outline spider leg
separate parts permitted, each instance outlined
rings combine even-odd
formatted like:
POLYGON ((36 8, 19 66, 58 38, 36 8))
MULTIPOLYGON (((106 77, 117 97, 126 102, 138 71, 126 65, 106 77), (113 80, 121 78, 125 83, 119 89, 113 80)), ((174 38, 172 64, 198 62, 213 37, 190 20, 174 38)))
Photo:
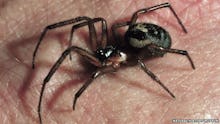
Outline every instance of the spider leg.
POLYGON ((167 92, 168 92, 171 97, 175 98, 175 95, 161 82, 157 76, 148 69, 142 61, 142 59, 141 61, 139 58, 138 63, 143 71, 146 73, 155 81, 167 92))
MULTIPOLYGON (((72 26, 71 32, 70 35, 69 43, 69 47, 73 46, 72 45, 73 34, 75 30, 81 27, 88 25, 88 22, 82 22, 84 23, 80 23, 76 25, 72 26)), ((94 24, 93 26, 88 26, 93 28, 90 28, 91 32, 90 30, 90 42, 91 40, 92 39, 97 39, 96 31, 94 27, 94 24), (91 38, 92 36, 93 38, 91 38)), ((93 41, 95 40, 92 40, 92 41, 92 50, 94 47, 93 48, 94 43, 93 41)), ((72 57, 70 52, 69 57, 70 55, 70 60, 72 60, 72 57)))
POLYGON ((150 47, 156 48, 156 49, 161 51, 164 52, 173 53, 182 55, 186 56, 190 63, 192 68, 195 69, 195 66, 190 56, 186 50, 172 49, 170 48, 168 49, 161 47, 153 45, 150 47))
POLYGON ((98 48, 105 48, 107 44, 108 38, 107 21, 106 23, 106 20, 104 18, 98 17, 100 18, 95 18, 88 22, 93 24, 98 22, 101 21, 102 25, 102 34, 101 41, 97 41, 97 45, 95 50, 98 48))
POLYGON ((119 41, 125 41, 123 40, 122 40, 120 36, 119 35, 119 34, 116 30, 119 28, 124 27, 130 25, 130 22, 124 22, 120 23, 117 23, 113 25, 112 26, 111 28, 113 37, 116 42, 118 45, 122 43, 119 43, 119 41))
POLYGON ((107 73, 115 72, 116 71, 115 68, 111 67, 112 68, 105 67, 107 68, 103 68, 98 70, 94 72, 90 78, 77 92, 74 97, 73 104, 73 110, 75 110, 76 100, 77 102, 77 100, 80 96, 86 89, 93 81, 95 79, 99 76, 100 76, 107 73))
POLYGON ((41 43, 48 30, 49 30, 61 27, 67 25, 73 24, 77 22, 79 22, 85 20, 90 20, 90 18, 85 16, 82 16, 68 20, 60 22, 50 25, 46 26, 41 34, 41 35, 36 46, 33 54, 32 63, 32 67, 34 70, 35 66, 35 60, 36 54, 41 43))
POLYGON ((42 87, 40 92, 40 96, 38 106, 38 113, 40 121, 40 124, 42 124, 41 111, 41 106, 43 95, 45 88, 46 85, 50 79, 62 63, 68 54, 70 54, 71 51, 75 51, 76 52, 87 59, 88 61, 97 66, 100 67, 102 66, 101 62, 92 54, 85 50, 81 48, 74 46, 73 46, 69 48, 64 51, 60 57, 52 67, 49 72, 47 76, 45 78, 43 82, 42 87))
POLYGON ((177 15, 173 8, 172 7, 169 3, 164 3, 157 5, 147 8, 141 9, 135 12, 132 17, 131 21, 131 25, 134 25, 132 24, 136 23, 138 16, 138 15, 146 13, 159 9, 168 7, 171 11, 177 20, 184 32, 187 33, 187 31, 180 19, 177 15))
MULTIPOLYGON (((107 43, 108 38, 107 33, 107 23, 105 19, 101 18, 95 18, 88 21, 84 22, 83 22, 79 24, 72 26, 69 42, 69 47, 73 46, 72 45, 73 34, 75 30, 84 26, 88 25, 89 29, 90 41, 92 44, 92 50, 94 51, 99 47, 105 48, 105 47, 107 43), (94 25, 94 23, 100 22, 101 20, 102 26, 102 37, 101 41, 97 41, 97 36, 96 31, 94 25)), ((71 58, 71 53, 70 55, 70 60, 71 58)))

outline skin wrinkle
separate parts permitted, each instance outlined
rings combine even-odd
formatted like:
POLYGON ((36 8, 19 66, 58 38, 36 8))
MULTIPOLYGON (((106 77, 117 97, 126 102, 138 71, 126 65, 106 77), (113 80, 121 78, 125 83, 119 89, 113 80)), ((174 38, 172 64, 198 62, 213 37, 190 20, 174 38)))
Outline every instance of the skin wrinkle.
MULTIPOLYGON (((114 19, 115 20, 123 15, 124 12, 125 14, 125 12, 130 6, 129 4, 127 8, 126 7, 122 7, 122 10, 119 12, 116 13, 119 14, 115 17, 113 17, 114 19)), ((112 13, 114 13, 114 8, 112 9, 110 8, 112 13)), ((116 1, 115 3, 117 3, 116 1)), ((114 6, 115 6, 115 5, 114 4, 114 6)))
MULTIPOLYGON (((108 116, 110 121, 105 123, 110 123, 113 119, 115 123, 134 122, 129 114, 133 107, 139 105, 141 101, 136 101, 136 103, 124 103, 125 99, 119 94, 123 91, 119 91, 117 96, 111 95, 117 87, 113 85, 118 84, 123 85, 129 82, 129 80, 135 81, 135 84, 140 85, 141 88, 138 88, 133 85, 129 85, 129 87, 124 89, 126 97, 131 96, 135 100, 129 93, 133 93, 142 92, 134 97, 141 95, 144 100, 143 108, 141 108, 139 114, 143 114, 146 110, 145 116, 139 117, 140 121, 145 122, 153 123, 151 116, 157 117, 157 115, 150 112, 155 111, 164 115, 158 123, 166 122, 170 123, 171 118, 178 117, 182 118, 203 117, 210 114, 214 118, 219 116, 218 111, 213 114, 215 110, 206 110, 210 108, 219 108, 218 96, 212 100, 211 99, 215 92, 210 92, 209 84, 213 84, 213 80, 220 81, 212 77, 213 74, 217 75, 219 71, 215 70, 215 67, 218 67, 219 63, 218 59, 220 58, 214 53, 219 49, 218 45, 214 45, 219 39, 216 32, 219 32, 218 25, 218 18, 211 18, 212 14, 208 15, 212 10, 210 10, 208 14, 206 11, 201 12, 200 16, 205 15, 200 22, 191 23, 194 18, 183 18, 186 15, 184 11, 177 11, 180 18, 187 21, 187 28, 190 32, 188 34, 179 36, 177 32, 181 31, 173 27, 169 30, 172 34, 172 38, 179 39, 172 42, 180 42, 187 41, 187 43, 181 43, 175 44, 175 47, 182 48, 188 50, 196 64, 196 70, 194 71, 189 68, 187 63, 182 67, 182 61, 187 62, 184 57, 178 56, 171 54, 167 55, 163 58, 156 59, 149 62, 145 62, 149 68, 179 97, 175 100, 170 99, 164 91, 158 86, 149 78, 140 71, 136 71, 137 76, 131 77, 132 73, 126 74, 126 70, 132 72, 139 67, 133 67, 128 70, 121 69, 116 75, 126 75, 128 81, 117 82, 117 78, 112 81, 112 76, 107 75, 100 80, 96 80, 81 97, 77 105, 77 110, 73 112, 71 109, 71 97, 64 95, 58 96, 58 101, 65 99, 69 99, 69 104, 65 103, 65 106, 57 105, 56 110, 46 109, 47 99, 44 99, 43 112, 45 122, 62 123, 83 123, 88 116, 91 122, 97 122, 109 114, 108 112, 112 110, 112 116, 108 116), (203 104, 204 100, 211 103, 203 107, 202 112, 197 111, 198 115, 193 115, 194 113, 190 111, 192 103, 195 106, 203 104), (195 99, 199 94, 203 94, 207 100, 203 99, 199 101, 195 100, 187 103, 184 99, 195 99), (105 102, 108 106, 108 110, 104 111, 103 116, 100 110, 105 108, 105 104, 96 107, 96 101, 99 103, 105 102), (111 101, 115 103, 117 108, 117 102, 125 105, 113 110, 111 101), (184 84, 190 88, 180 90, 184 92, 178 92, 179 88, 179 84, 184 84), (202 89, 198 88, 192 92, 191 88, 195 87, 196 82, 199 85, 204 85, 202 89), (98 88, 97 98, 94 101, 92 97, 94 91, 98 88), (216 26, 216 30, 208 29, 213 22, 216 26), (100 83, 106 81, 102 85, 107 85, 105 88, 99 87, 100 83), (139 81, 138 74, 144 77, 143 81, 139 81), (210 49, 205 50, 209 52, 204 52, 204 47, 208 45, 210 49), (62 113, 62 110, 68 108, 69 112, 62 113), (211 21, 207 22, 211 19, 212 20, 216 19, 216 22, 211 21), (130 109, 123 113, 125 108, 130 109), (187 47, 181 44, 187 44, 188 46, 187 47), (82 109, 87 109, 84 113, 82 109), (122 114, 124 118, 120 120, 122 114), (201 56, 208 57, 203 59, 201 56), (173 61, 177 61, 179 63, 174 63, 173 61), (209 32, 207 36, 206 30, 209 32), (156 64, 161 62, 161 65, 156 64), (175 78, 174 81, 170 78, 175 78), (153 102, 151 101, 160 101, 158 102, 153 102), (217 104, 212 105, 214 102, 217 104), (168 69, 165 67, 171 67, 168 69), (97 99, 101 97, 103 99, 97 99), (178 76, 174 77, 172 75, 178 76), (164 105, 163 103, 168 103, 164 105), (122 113, 118 115, 117 113, 122 113)), ((29 15, 21 16, 23 18, 30 16, 26 21, 24 18, 23 23, 20 22, 19 26, 15 27, 14 26, 19 22, 17 13, 22 14, 22 11, 28 11, 25 9, 14 14, 13 9, 6 11, 12 15, 10 18, 5 18, 8 14, 3 14, 5 23, 10 24, 10 28, 13 28, 13 32, 9 33, 7 28, 3 31, 4 35, 0 39, 6 41, 1 43, 2 47, 8 42, 19 41, 14 33, 18 32, 21 38, 32 37, 30 34, 39 36, 40 31, 48 24, 80 15, 81 15, 80 11, 76 9, 77 5, 73 3, 75 11, 68 11, 72 7, 64 7, 64 10, 54 9, 54 7, 58 8, 56 3, 46 9, 47 13, 39 12, 31 12, 29 15), (36 19, 36 23, 30 26, 29 27, 31 18, 36 19), (31 13, 36 14, 31 17, 31 13), (25 25, 29 25, 24 29, 25 25), (48 21, 44 18, 47 17, 48 21), (70 14, 65 13, 70 12, 70 14)), ((0 88, 1 92, 7 90, 10 99, 1 104, 8 105, 1 109, 0 116, 0 123, 10 123, 15 122, 38 123, 36 108, 41 81, 45 77, 34 77, 39 79, 32 80, 26 94, 30 94, 32 97, 28 95, 24 98, 29 101, 28 105, 33 117, 30 117, 22 108, 22 102, 14 102, 18 100, 16 93, 17 88, 7 87, 3 84, 0 88), (32 90, 33 85, 37 87, 38 92, 32 90), (11 108, 6 113, 2 113, 7 107, 11 108), (12 107, 16 103, 17 107, 12 107), (13 88, 14 92, 10 92, 13 88), (2 115, 9 115, 3 117, 2 115)), ((115 19, 122 19, 125 17, 130 17, 133 12, 140 7, 133 7, 132 2, 129 6, 133 9, 126 9, 127 5, 118 10, 111 9, 120 12, 121 9, 124 10, 123 17, 116 15, 109 16, 104 14, 106 10, 101 14, 104 18, 113 16, 112 19, 108 19, 108 24, 115 22, 114 17, 118 17, 115 19)), ((22 85, 22 81, 16 80, 18 77, 13 77, 14 73, 8 73, 7 75, 11 81, 6 84, 15 85, 17 86, 22 85)), ((73 84, 72 88, 66 89, 70 96, 74 94, 79 87, 73 84)), ((193 3, 195 6, 188 6, 188 13, 194 13, 199 9, 194 9, 198 3, 193 3)), ((15 7, 22 6, 21 2, 15 2, 7 3, 12 4, 5 7, 12 7, 13 3, 15 7)), ((93 16, 90 11, 90 9, 82 9, 84 13, 93 16)), ((16 72, 16 69, 21 65, 17 64, 16 66, 10 67, 12 72, 16 72)), ((175 9, 182 10, 176 6, 180 5, 172 1, 170 1, 175 9)), ((93 6, 84 0, 79 4, 88 4, 88 6, 93 6)), ((36 38, 32 41, 28 41, 34 46, 37 40, 36 38)), ((147 4, 152 1, 146 1, 146 4, 141 6, 149 6, 155 4, 147 4)), ((198 6, 204 8, 208 6, 205 4, 198 6)), ((13 56, 9 56, 9 60, 14 61, 13 56)), ((45 69, 45 74, 49 71, 49 66, 45 69)), ((23 78, 25 74, 20 73, 19 77, 23 78)), ((1 56, 5 54, 5 52, 1 50, 1 56)), ((57 83, 62 83, 61 86, 66 84, 62 81, 57 83)), ((3 67, 1 73, 6 72, 3 67)), ((84 82, 79 82, 80 87, 84 82)), ((5 26, 1 23, 0 28, 5 26)), ((5 61, 1 61, 0 64, 5 63, 5 61)), ((48 92, 51 87, 47 87, 48 92)), ((185 0, 185 3, 191 3, 185 0)), ((201 110, 202 108, 197 108, 197 110, 201 110)), ((41 58, 42 54, 37 57, 41 58)), ((93 10, 97 10, 95 6, 93 10)), ((214 11, 218 11, 217 7, 214 11)), ((50 97, 54 97, 51 93, 50 97)), ((26 66, 27 70, 30 67, 26 66)), ((50 84, 53 84, 52 79, 50 84)), ((51 65, 54 63, 48 63, 51 65)), ((50 95, 48 93, 46 97, 50 95)), ((30 59, 29 57, 25 59, 30 59)), ((47 7, 48 5, 43 6, 47 7)))

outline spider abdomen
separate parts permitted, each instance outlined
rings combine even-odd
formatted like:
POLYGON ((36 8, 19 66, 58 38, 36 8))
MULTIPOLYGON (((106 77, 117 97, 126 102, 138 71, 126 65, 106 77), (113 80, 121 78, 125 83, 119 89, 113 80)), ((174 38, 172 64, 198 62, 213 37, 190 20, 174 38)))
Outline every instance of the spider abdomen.
POLYGON ((137 23, 135 24, 130 26, 128 30, 125 34, 125 39, 129 44, 130 45, 135 48, 143 48, 148 45, 153 44, 154 44, 161 47, 166 48, 170 48, 171 46, 171 38, 169 34, 166 30, 159 26, 154 24, 148 23, 137 23))

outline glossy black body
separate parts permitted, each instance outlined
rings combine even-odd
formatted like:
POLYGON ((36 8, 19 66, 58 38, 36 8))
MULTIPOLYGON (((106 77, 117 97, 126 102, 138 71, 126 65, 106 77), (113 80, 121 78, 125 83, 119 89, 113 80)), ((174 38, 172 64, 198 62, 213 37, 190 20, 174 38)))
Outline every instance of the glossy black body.
POLYGON ((111 45, 107 46, 105 47, 107 48, 98 48, 95 52, 95 56, 102 62, 103 62, 109 58, 113 56, 119 52, 119 50, 115 47, 111 45))

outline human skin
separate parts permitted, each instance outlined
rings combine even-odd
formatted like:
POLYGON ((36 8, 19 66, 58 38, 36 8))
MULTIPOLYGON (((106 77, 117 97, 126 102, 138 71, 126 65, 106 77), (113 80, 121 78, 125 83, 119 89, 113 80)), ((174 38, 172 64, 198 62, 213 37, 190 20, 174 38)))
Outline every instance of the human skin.
MULTIPOLYGON (((159 78, 175 95, 177 99, 174 99, 137 66, 119 69, 116 73, 104 75, 94 81, 79 98, 77 102, 75 111, 72 110, 72 104, 74 93, 83 85, 95 68, 87 62, 80 59, 75 55, 72 61, 67 59, 51 79, 47 85, 43 99, 42 108, 42 117, 44 124, 88 124, 106 123, 113 124, 131 124, 135 123, 144 124, 165 124, 172 123, 172 119, 219 119, 220 115, 220 54, 219 56, 220 48, 219 42, 220 36, 220 2, 216 0, 211 1, 192 1, 188 0, 180 1, 171 0, 169 1, 184 24, 188 31, 187 35, 183 32, 173 16, 168 9, 162 9, 145 15, 141 17, 141 21, 151 22, 163 26, 166 30, 170 32, 172 39, 172 48, 187 50, 192 58, 197 69, 193 70, 185 56, 170 54, 166 54, 163 58, 159 58, 145 61, 146 66, 156 74, 159 78)), ((116 22, 128 21, 132 15, 136 10, 165 2, 164 0, 158 0, 153 2, 149 0, 130 1, 124 0, 117 1, 101 0, 89 2, 89 0, 74 1, 68 0, 33 0, 30 2, 23 0, 0 0, 0 7, 0 84, 0 124, 22 124, 39 123, 37 109, 41 85, 43 80, 56 60, 67 47, 67 42, 71 26, 57 30, 50 31, 43 41, 36 59, 36 68, 32 71, 31 64, 32 54, 41 32, 45 26, 53 23, 83 15, 91 17, 102 17, 106 19, 109 27, 116 22)), ((88 35, 86 27, 85 29, 75 33, 73 44, 83 46, 88 40, 88 35)), ((89 49, 86 45, 84 48, 89 49)))

